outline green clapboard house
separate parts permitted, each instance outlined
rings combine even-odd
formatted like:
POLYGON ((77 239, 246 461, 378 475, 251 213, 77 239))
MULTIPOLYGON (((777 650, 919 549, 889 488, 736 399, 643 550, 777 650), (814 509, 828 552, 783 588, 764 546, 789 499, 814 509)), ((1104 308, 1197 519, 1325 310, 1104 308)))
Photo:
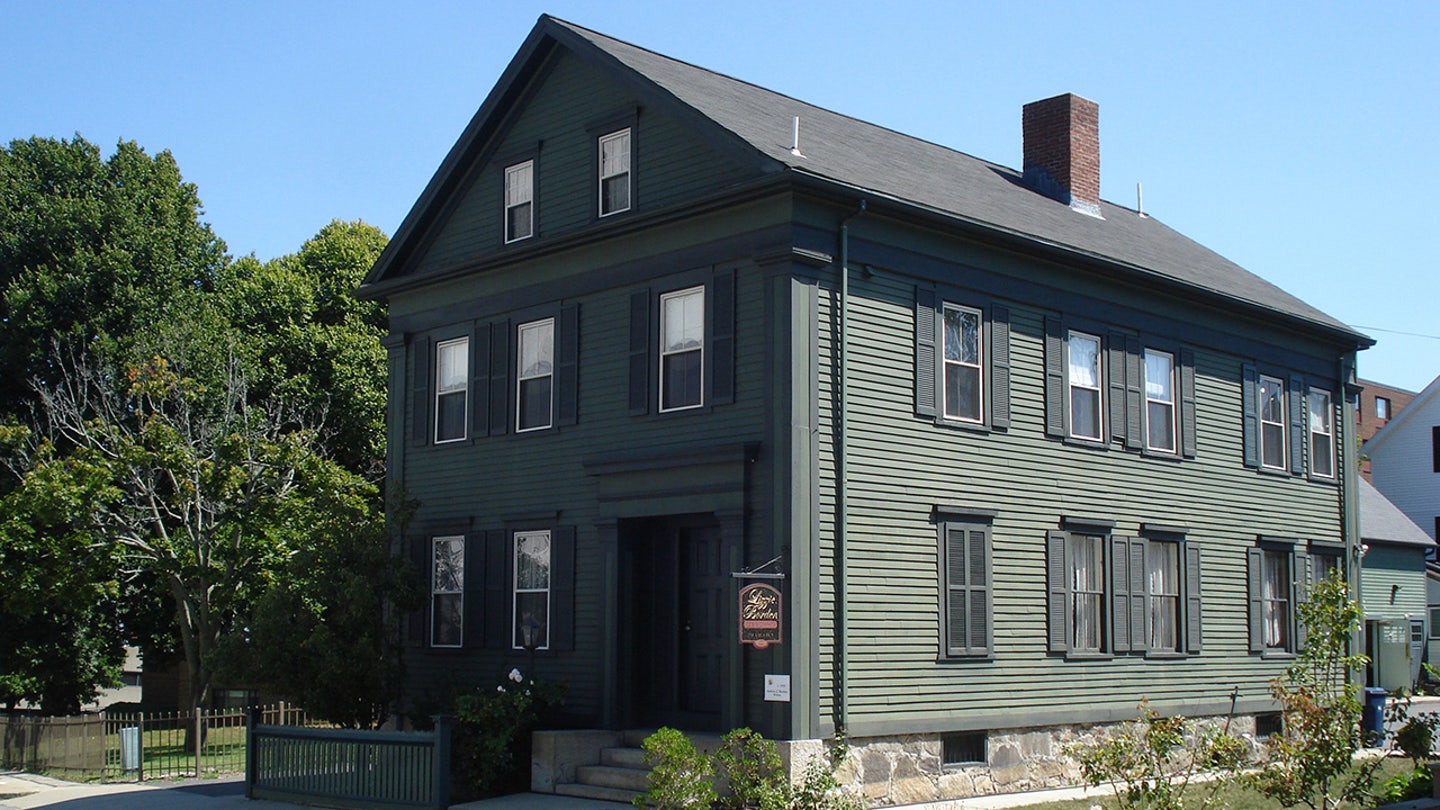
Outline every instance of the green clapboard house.
POLYGON ((429 609, 411 618, 407 668, 412 706, 434 706, 448 690, 493 684, 514 666, 569 683, 568 714, 579 734, 538 745, 537 788, 567 790, 588 753, 623 731, 669 725, 697 733, 749 726, 804 752, 843 728, 855 752, 844 773, 881 805, 1064 783, 1076 773, 1060 749, 1091 726, 1132 719, 1142 698, 1161 711, 1270 722, 1267 684, 1297 650, 1296 602, 1310 577, 1357 564, 1354 355, 1373 341, 1147 216, 1100 199, 1097 105, 1069 94, 1024 107, 1025 166, 1014 170, 849 117, 543 16, 444 161, 359 292, 389 302, 389 482, 415 504, 401 539, 429 583, 429 609))

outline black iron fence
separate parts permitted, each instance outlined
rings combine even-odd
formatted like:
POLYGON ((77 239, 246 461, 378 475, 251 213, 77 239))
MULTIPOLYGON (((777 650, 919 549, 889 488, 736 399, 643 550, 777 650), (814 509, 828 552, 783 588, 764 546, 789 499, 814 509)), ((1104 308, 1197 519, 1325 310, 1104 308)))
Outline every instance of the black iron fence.
MULTIPOLYGON (((0 767, 78 778, 130 781, 245 772, 246 766, 246 709, 176 711, 172 712, 108 712, 68 717, 46 717, 26 715, 0 715, 0 767)), ((310 724, 304 710, 282 703, 257 709, 264 723, 277 726, 310 724)))

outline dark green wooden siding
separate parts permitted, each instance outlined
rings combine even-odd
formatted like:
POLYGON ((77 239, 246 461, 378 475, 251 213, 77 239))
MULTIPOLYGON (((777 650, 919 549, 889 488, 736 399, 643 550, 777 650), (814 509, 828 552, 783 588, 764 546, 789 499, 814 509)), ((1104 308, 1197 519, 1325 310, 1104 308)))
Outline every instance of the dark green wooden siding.
MULTIPOLYGON (((439 225, 427 252, 414 271, 419 273, 468 264, 508 248, 512 249, 571 233, 596 223, 596 136, 590 126, 615 115, 635 114, 640 102, 599 69, 563 52, 541 77, 534 94, 503 131, 484 166, 476 169, 468 187, 460 192, 447 219, 439 225), (536 157, 536 237, 505 247, 501 230, 504 167, 512 160, 536 157)), ((746 175, 738 162, 722 159, 711 144, 658 108, 641 107, 632 134, 636 151, 633 169, 634 213, 664 208, 735 182, 746 175)))

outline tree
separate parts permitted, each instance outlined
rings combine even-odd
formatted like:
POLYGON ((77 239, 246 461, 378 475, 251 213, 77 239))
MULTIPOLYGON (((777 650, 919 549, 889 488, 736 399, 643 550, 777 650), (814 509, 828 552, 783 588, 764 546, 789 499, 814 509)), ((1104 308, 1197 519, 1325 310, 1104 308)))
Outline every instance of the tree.
POLYGON ((224 243, 199 219, 202 210, 195 186, 183 181, 173 156, 166 150, 151 158, 135 142, 121 141, 108 159, 102 159, 99 148, 77 135, 72 141, 35 137, 0 148, 0 414, 12 414, 31 397, 30 380, 37 378, 56 383, 55 370, 48 364, 51 341, 58 336, 92 348, 112 350, 172 308, 177 295, 196 289, 210 289, 227 262, 224 243))
POLYGON ((386 403, 386 357, 380 342, 388 330, 384 305, 358 299, 352 293, 388 243, 381 230, 361 222, 335 221, 325 226, 297 252, 263 263, 247 256, 228 269, 226 281, 217 288, 216 302, 227 322, 243 337, 237 342, 251 376, 252 395, 261 398, 281 398, 314 415, 323 414, 327 431, 323 439, 331 458, 363 476, 378 477, 384 457, 384 422, 386 403))
POLYGON ((164 587, 174 605, 181 649, 189 667, 192 693, 198 706, 208 702, 219 640, 236 629, 295 552, 308 546, 328 526, 332 532, 366 532, 374 494, 366 483, 317 452, 317 430, 281 403, 252 404, 244 372, 224 334, 206 330, 202 319, 161 329, 158 342, 169 350, 129 364, 113 364, 84 352, 59 349, 51 356, 59 383, 38 386, 39 422, 29 449, 18 455, 23 488, 61 499, 88 490, 87 510, 73 517, 73 532, 113 544, 120 576, 148 576, 164 587), (342 527, 335 523, 340 513, 355 523, 342 527), (335 510, 338 502, 350 503, 342 514, 335 510))

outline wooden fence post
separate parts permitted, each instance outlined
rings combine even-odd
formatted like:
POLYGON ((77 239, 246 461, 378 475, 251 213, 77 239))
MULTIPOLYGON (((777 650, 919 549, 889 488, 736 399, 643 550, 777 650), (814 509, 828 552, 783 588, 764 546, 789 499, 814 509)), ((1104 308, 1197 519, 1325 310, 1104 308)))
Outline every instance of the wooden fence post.
POLYGON ((434 716, 434 746, 432 750, 432 809, 437 810, 444 810, 449 807, 451 744, 453 717, 446 715, 434 716))
POLYGON ((262 721, 262 710, 256 706, 251 706, 246 711, 246 740, 245 749, 246 759, 245 778, 247 799, 252 799, 258 771, 257 755, 255 742, 256 738, 256 726, 262 721))
POLYGON ((203 709, 197 705, 194 709, 195 770, 194 775, 198 778, 201 774, 201 763, 203 740, 203 709))
POLYGON ((138 753, 138 774, 137 781, 143 782, 145 777, 144 770, 144 748, 145 724, 144 711, 138 713, 137 721, 138 733, 137 737, 138 741, 137 745, 138 753))

